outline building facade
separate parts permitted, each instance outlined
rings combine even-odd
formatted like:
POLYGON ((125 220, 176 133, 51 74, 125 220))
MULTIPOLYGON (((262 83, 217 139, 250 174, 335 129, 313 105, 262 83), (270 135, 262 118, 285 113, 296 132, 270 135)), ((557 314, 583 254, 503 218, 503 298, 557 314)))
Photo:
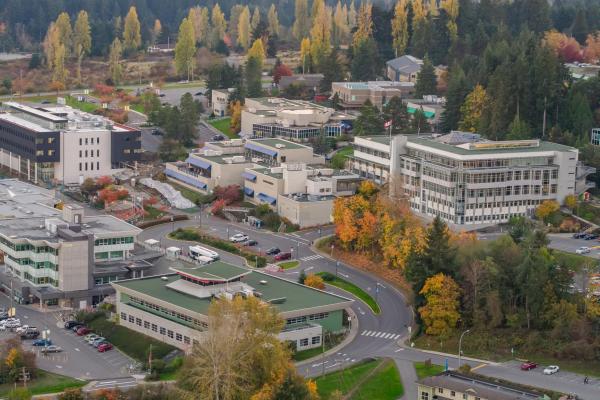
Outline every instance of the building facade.
POLYGON ((423 64, 423 60, 417 58, 409 55, 404 55, 386 62, 386 75, 389 80, 403 82, 416 82, 417 76, 423 64))
POLYGON ((125 167, 134 165, 141 157, 141 131, 111 121, 102 117, 82 112, 67 106, 36 108, 12 102, 4 102, 3 106, 4 112, 0 112, 0 164, 19 174, 20 178, 36 182, 56 182, 68 185, 79 185, 87 178, 94 178, 106 175, 113 175, 125 167))
POLYGON ((227 89, 211 89, 211 105, 213 114, 217 117, 223 117, 229 114, 228 106, 229 96, 235 89, 231 88, 227 89))
POLYGON ((172 269, 174 273, 137 279, 119 281, 111 283, 117 292, 117 311, 121 325, 167 343, 185 351, 189 352, 193 343, 202 341, 203 337, 210 328, 208 314, 210 303, 216 298, 231 299, 235 296, 253 296, 276 307, 286 324, 278 337, 284 341, 293 342, 299 351, 321 346, 323 333, 337 333, 345 331, 344 309, 351 306, 352 300, 254 270, 248 269, 217 261, 200 267, 172 269))
POLYGON ((591 144, 598 146, 600 146, 600 128, 592 128, 591 133, 591 144))
POLYGON ((340 106, 346 109, 359 109, 368 100, 381 110, 391 98, 396 97, 400 98, 409 97, 414 93, 414 82, 370 81, 368 82, 332 82, 332 97, 337 95, 340 106))
POLYGON ((361 177, 375 182, 382 185, 389 181, 390 161, 390 144, 391 140, 390 136, 373 136, 367 137, 355 136, 353 143, 353 155, 348 156, 347 168, 361 177))

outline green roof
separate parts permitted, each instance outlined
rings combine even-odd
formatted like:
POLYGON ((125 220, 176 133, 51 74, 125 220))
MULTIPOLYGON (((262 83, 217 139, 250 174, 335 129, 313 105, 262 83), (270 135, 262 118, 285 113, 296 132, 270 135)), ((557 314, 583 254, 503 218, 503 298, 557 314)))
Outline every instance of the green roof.
MULTIPOLYGON (((242 277, 241 281, 261 293, 261 300, 271 303, 281 312, 297 311, 322 306, 339 304, 341 308, 345 307, 351 300, 343 297, 321 291, 290 281, 264 273, 235 266, 250 273, 242 277)), ((157 276, 113 282, 112 285, 118 290, 122 287, 157 299, 194 312, 206 315, 212 298, 199 298, 170 289, 167 285, 180 279, 178 274, 168 274, 168 280, 163 280, 163 276, 157 276)), ((214 263, 207 266, 214 265, 216 269, 225 268, 226 263, 214 263)), ((180 269, 187 273, 187 269, 180 269)))
MULTIPOLYGON (((206 156, 202 154, 194 154, 194 156, 217 164, 230 164, 225 162, 225 159, 230 159, 235 156, 239 156, 243 154, 227 154, 210 156, 206 156)), ((246 161, 231 163, 232 164, 252 164, 252 161, 248 159, 244 160, 246 161)))
MULTIPOLYGON (((409 136, 409 142, 460 155, 480 155, 506 153, 523 153, 545 151, 561 151, 563 152, 576 150, 572 147, 551 142, 543 141, 539 141, 539 146, 527 147, 500 148, 478 149, 469 149, 452 145, 421 137, 409 136)), ((495 142, 477 142, 473 144, 483 144, 488 143, 492 144, 495 142)))
POLYGON ((236 266, 219 261, 216 261, 204 266, 192 268, 170 268, 175 271, 189 276, 204 280, 219 281, 223 281, 225 282, 250 273, 248 269, 236 266))
POLYGON ((277 144, 285 146, 284 149, 291 149, 310 148, 307 146, 303 145, 289 141, 281 139, 275 138, 266 138, 264 139, 252 139, 248 141, 250 142, 277 150, 282 150, 276 147, 277 144))

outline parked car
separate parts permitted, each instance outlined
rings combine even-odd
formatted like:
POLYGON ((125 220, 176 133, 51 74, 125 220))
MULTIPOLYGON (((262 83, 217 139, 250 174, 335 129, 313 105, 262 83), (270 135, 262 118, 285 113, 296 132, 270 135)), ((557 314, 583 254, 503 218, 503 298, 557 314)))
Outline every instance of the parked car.
POLYGON ((291 259, 291 253, 289 252, 285 252, 277 254, 274 258, 277 261, 281 261, 291 259))
POLYGON ((92 331, 88 328, 84 326, 83 327, 79 327, 76 332, 78 336, 83 336, 91 332, 92 331))
POLYGON ((28 331, 21 333, 20 337, 24 340, 31 339, 37 339, 40 333, 36 330, 31 330, 29 331, 28 331))
POLYGON ((596 239, 600 236, 597 234, 586 234, 588 235, 584 236, 584 240, 591 240, 596 239))
POLYGON ((77 321, 71 320, 70 321, 66 321, 64 324, 64 328, 67 329, 71 329, 76 326, 80 326, 83 325, 82 323, 77 321))
POLYGON ((161 98, 166 96, 164 95, 166 94, 162 93, 158 95, 158 97, 162 97, 161 98))
POLYGON ((96 347, 95 344, 97 341, 104 341, 105 339, 104 337, 98 336, 93 339, 89 340, 88 343, 93 346, 96 347))
POLYGON ((217 134, 212 137, 213 142, 214 141, 223 141, 225 138, 225 136, 221 134, 217 134))
POLYGON ((244 246, 255 246, 259 243, 255 240, 249 240, 244 243, 244 246))
POLYGON ((574 233, 572 237, 575 239, 579 239, 584 237, 587 234, 584 232, 578 232, 574 233))
POLYGON ((7 319, 4 324, 5 328, 10 329, 12 329, 17 328, 21 326, 20 320, 16 319, 7 319))
POLYGON ((9 318, 9 316, 7 312, 4 311, 0 313, 0 321, 1 321, 5 320, 9 318))
POLYGON ((528 371, 536 368, 537 366, 537 364, 533 362, 529 361, 527 361, 522 364, 521 363, 520 369, 524 371, 528 371))
POLYGON ((113 345, 107 342, 105 343, 103 343, 98 346, 98 352, 105 352, 109 350, 113 349, 113 345))
POLYGON ((582 246, 576 250, 576 254, 586 254, 591 252, 591 249, 588 247, 582 246))
POLYGON ((151 130, 151 134, 155 136, 162 136, 163 134, 164 133, 160 130, 155 128, 151 130))
POLYGON ((76 333, 80 328, 84 327, 84 324, 76 324, 78 325, 74 325, 71 329, 72 331, 76 333))
POLYGON ((96 339, 96 338, 100 337, 100 336, 94 333, 90 333, 84 336, 84 340, 89 343, 96 339))
POLYGON ((550 365, 543 370, 543 374, 546 375, 551 375, 556 373, 559 372, 559 367, 555 365, 550 365))
POLYGON ((280 249, 276 247, 271 247, 273 248, 269 248, 266 252, 266 255, 275 255, 281 252, 281 250, 280 249))
POLYGON ((32 326, 27 325, 23 325, 16 329, 16 333, 19 334, 23 333, 30 329, 35 330, 37 330, 37 328, 32 326))
POLYGON ((92 343, 92 346, 97 348, 100 345, 104 343, 108 343, 106 339, 102 337, 98 338, 92 343))
POLYGON ((62 352, 63 350, 60 346, 54 345, 50 345, 45 347, 40 351, 43 353, 55 353, 62 352))
POLYGON ((230 237, 229 240, 230 242, 237 243, 245 242, 245 241, 249 240, 249 236, 245 234, 239 233, 230 237))
POLYGON ((37 339, 33 341, 32 345, 35 346, 48 346, 52 345, 52 341, 49 339, 37 339))

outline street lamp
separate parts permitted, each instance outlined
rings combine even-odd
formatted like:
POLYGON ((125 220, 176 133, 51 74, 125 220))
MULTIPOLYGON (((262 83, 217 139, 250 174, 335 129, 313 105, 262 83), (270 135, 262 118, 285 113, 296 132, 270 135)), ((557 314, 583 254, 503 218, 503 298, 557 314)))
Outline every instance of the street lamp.
POLYGON ((462 343, 463 337, 464 335, 470 332, 470 329, 466 329, 461 335, 459 340, 459 344, 458 361, 458 368, 460 368, 461 364, 462 347, 462 343))
POLYGON ((336 260, 335 268, 335 272, 337 278, 338 277, 338 273, 339 261, 336 260))

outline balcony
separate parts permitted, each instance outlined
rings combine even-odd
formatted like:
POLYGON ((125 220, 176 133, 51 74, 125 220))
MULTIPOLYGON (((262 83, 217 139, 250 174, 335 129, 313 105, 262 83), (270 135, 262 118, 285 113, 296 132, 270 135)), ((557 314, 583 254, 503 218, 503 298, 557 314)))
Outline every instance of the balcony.
POLYGON ((581 162, 577 163, 576 171, 576 175, 577 179, 583 178, 591 174, 596 173, 596 168, 594 167, 589 166, 585 165, 581 162))

